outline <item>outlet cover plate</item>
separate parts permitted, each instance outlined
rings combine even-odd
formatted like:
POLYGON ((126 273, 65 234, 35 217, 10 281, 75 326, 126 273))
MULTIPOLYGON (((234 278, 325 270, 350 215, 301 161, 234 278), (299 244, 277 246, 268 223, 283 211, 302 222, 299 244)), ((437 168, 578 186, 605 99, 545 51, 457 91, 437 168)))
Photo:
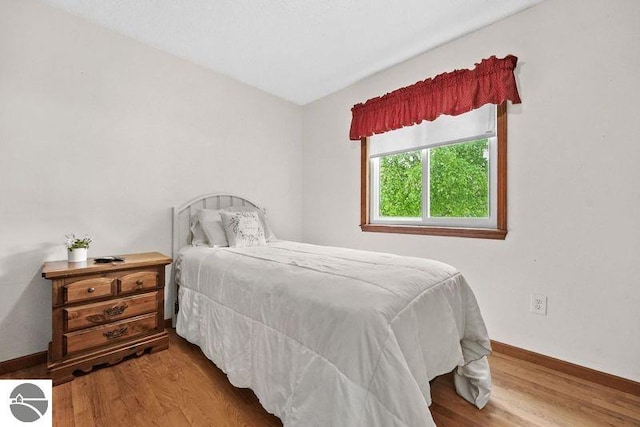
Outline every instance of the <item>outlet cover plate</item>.
POLYGON ((539 294, 532 293, 531 295, 530 308, 530 312, 541 315, 547 315, 547 297, 543 295, 539 294))

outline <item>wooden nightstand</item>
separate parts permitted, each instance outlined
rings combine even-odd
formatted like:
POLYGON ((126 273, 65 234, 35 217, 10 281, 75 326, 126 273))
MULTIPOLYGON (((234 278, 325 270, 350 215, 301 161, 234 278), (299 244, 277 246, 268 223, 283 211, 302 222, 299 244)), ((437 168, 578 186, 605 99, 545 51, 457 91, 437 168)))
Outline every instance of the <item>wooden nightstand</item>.
POLYGON ((55 385, 74 380, 73 371, 89 372, 98 364, 114 364, 131 354, 141 355, 147 350, 154 352, 168 348, 168 336, 165 329, 164 304, 165 266, 172 262, 171 258, 157 252, 123 255, 126 261, 96 265, 91 257, 86 263, 70 263, 66 261, 44 262, 42 274, 44 278, 52 280, 52 341, 49 345, 48 356, 48 368, 55 385))

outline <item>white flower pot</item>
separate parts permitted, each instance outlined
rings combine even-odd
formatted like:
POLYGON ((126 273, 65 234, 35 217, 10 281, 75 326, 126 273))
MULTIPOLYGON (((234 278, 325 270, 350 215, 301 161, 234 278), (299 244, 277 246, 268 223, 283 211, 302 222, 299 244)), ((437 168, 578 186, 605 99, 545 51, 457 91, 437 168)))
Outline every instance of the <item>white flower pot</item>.
POLYGON ((88 249, 86 248, 77 248, 73 249, 68 249, 68 262, 85 262, 87 259, 87 255, 88 249))

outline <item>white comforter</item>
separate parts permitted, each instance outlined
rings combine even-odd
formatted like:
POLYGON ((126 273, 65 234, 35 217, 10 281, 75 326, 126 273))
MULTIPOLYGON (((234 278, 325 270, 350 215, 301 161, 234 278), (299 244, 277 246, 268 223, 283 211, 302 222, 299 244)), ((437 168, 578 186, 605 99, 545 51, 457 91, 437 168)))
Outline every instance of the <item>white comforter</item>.
POLYGON ((486 404, 490 391, 490 376, 486 355, 491 351, 486 329, 474 296, 461 274, 453 267, 436 261, 345 249, 279 241, 264 246, 238 249, 226 248, 184 248, 178 260, 180 310, 177 321, 177 333, 196 345, 226 374, 233 385, 253 389, 264 408, 280 417, 285 426, 434 426, 428 407, 431 402, 429 380, 457 367, 456 386, 460 394, 480 408, 486 404))

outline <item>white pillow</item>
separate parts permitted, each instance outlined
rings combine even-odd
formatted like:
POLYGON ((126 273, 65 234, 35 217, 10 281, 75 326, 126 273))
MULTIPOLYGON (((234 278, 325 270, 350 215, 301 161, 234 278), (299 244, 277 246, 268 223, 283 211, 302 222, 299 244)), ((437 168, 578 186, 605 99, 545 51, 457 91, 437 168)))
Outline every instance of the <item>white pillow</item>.
POLYGON ((222 224, 222 220, 220 215, 221 211, 219 210, 205 209, 201 209, 197 212, 198 222, 204 233, 208 241, 208 245, 212 247, 224 247, 228 246, 228 243, 225 231, 222 224))
POLYGON ((232 212, 222 211, 220 213, 226 234, 227 239, 230 247, 245 247, 266 245, 266 243, 263 226, 256 211, 251 212, 243 211, 232 212))
POLYGON ((277 239, 275 235, 268 224, 266 216, 263 211, 257 208, 245 206, 246 207, 231 207, 223 209, 221 211, 234 212, 256 212, 262 225, 264 231, 265 239, 268 242, 272 241, 277 239))
POLYGON ((199 209, 191 210, 190 220, 191 242, 191 246, 207 246, 208 242, 207 238, 200 224, 198 219, 199 209))
POLYGON ((207 236, 205 234, 198 220, 196 218, 195 222, 192 222, 191 229, 192 237, 191 242, 192 246, 207 246, 208 244, 207 236))

